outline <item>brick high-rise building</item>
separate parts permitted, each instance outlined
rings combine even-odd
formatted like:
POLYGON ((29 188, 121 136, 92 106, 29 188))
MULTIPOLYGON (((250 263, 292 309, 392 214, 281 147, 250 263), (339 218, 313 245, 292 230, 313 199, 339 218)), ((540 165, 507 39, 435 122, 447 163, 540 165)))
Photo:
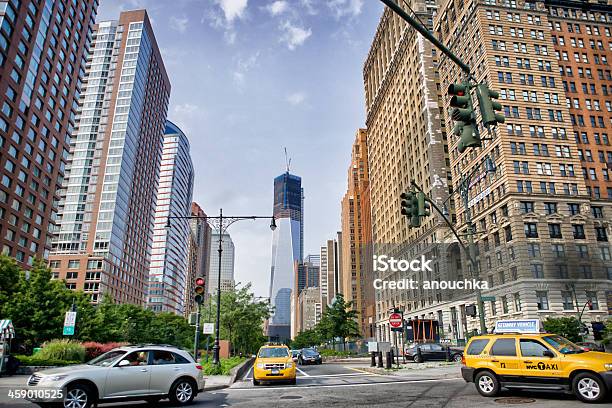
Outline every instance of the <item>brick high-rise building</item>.
MULTIPOLYGON (((388 8, 384 10, 363 69, 366 102, 367 154, 369 177, 369 195, 364 195, 364 206, 368 202, 371 209, 371 234, 372 252, 365 257, 371 261, 373 254, 394 256, 399 259, 412 259, 422 254, 445 266, 448 255, 441 253, 437 256, 430 255, 428 246, 444 241, 448 235, 448 227, 437 213, 422 222, 421 228, 408 229, 406 218, 400 212, 400 194, 411 189, 410 181, 415 180, 427 194, 440 203, 448 200, 450 184, 449 162, 446 150, 446 135, 439 105, 439 83, 435 68, 439 57, 433 46, 388 8)), ((412 291, 383 289, 375 291, 376 317, 367 321, 368 337, 376 326, 376 337, 383 341, 394 341, 387 319, 389 308, 400 307, 408 313, 423 306, 412 299, 416 296, 412 291)), ((412 7, 420 19, 431 27, 433 15, 437 7, 434 1, 412 1, 412 7)), ((394 280, 413 277, 400 272, 377 272, 375 278, 394 280)), ((433 302, 437 294, 422 290, 416 295, 428 302, 433 302)), ((415 279, 421 281, 433 277, 422 274, 415 279)), ((374 312, 370 306, 369 316, 374 312)))
MULTIPOLYGON (((363 241, 367 233, 363 228, 371 227, 371 220, 364 220, 364 216, 370 217, 370 212, 363 211, 364 195, 369 195, 367 130, 363 129, 358 129, 352 149, 351 161, 348 171, 347 192, 341 201, 341 211, 342 239, 341 256, 343 261, 340 274, 345 300, 354 302, 354 308, 359 314, 359 326, 363 337, 371 337, 368 328, 369 319, 374 316, 368 314, 367 305, 374 305, 373 276, 371 257, 371 240, 363 241)), ((370 201, 366 198, 368 205, 370 201)))
POLYGON ((101 294, 108 294, 118 302, 140 304, 145 302, 153 238, 154 216, 163 140, 170 85, 147 13, 143 10, 121 12, 118 20, 102 22, 95 26, 90 53, 85 70, 85 77, 72 139, 58 216, 58 227, 53 240, 50 264, 58 278, 66 279, 68 287, 91 293, 93 302, 101 300, 101 294))
MULTIPOLYGON (((607 56, 610 52, 610 25, 612 21, 609 7, 587 2, 555 1, 472 0, 464 2, 445 1, 436 17, 435 29, 441 40, 472 68, 476 81, 486 81, 491 88, 499 90, 506 121, 493 131, 493 140, 485 141, 482 147, 458 153, 456 136, 449 141, 453 185, 457 185, 463 176, 477 170, 471 183, 468 204, 475 224, 479 258, 479 271, 474 271, 464 262, 464 277, 478 276, 489 283, 487 294, 495 299, 485 302, 486 325, 490 328, 498 318, 545 318, 549 316, 576 316, 589 299, 594 308, 584 313, 583 321, 594 324, 590 335, 600 327, 599 322, 607 315, 605 295, 612 285, 612 264, 608 239, 612 209, 609 202, 596 197, 595 187, 608 187, 603 171, 604 166, 587 157, 587 151, 608 151, 603 136, 612 125, 605 107, 610 98, 604 88, 607 56), (494 160, 497 168, 493 174, 486 174, 482 163, 486 156, 494 160)), ((440 303, 426 304, 414 314, 438 319, 451 339, 461 339, 478 326, 477 319, 466 316, 465 305, 475 301, 474 295, 468 293, 440 303)), ((463 75, 447 57, 440 57, 439 71, 442 90, 462 79, 463 75)), ((460 234, 466 232, 465 207, 461 204, 455 207, 460 234)), ((452 125, 448 112, 449 97, 444 97, 444 102, 448 134, 452 125)), ((454 202, 461 202, 457 193, 454 202)))
POLYGON ((29 267, 35 257, 47 259, 51 246, 51 237, 57 212, 58 189, 62 186, 78 97, 81 91, 87 53, 98 4, 97 0, 73 2, 66 0, 46 0, 37 2, 15 1, 0 1, 0 145, 0 246, 2 253, 14 257, 22 267, 29 267))

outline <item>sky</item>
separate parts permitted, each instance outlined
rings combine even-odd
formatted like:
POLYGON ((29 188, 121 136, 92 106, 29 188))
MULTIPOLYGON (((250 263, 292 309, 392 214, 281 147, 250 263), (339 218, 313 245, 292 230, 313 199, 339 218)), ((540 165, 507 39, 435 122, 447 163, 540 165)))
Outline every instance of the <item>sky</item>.
MULTIPOLYGON (((117 19, 121 11, 146 8, 172 85, 168 118, 181 128, 189 139, 195 174, 193 198, 208 215, 217 215, 221 207, 225 215, 272 215, 273 179, 286 171, 285 146, 291 159, 290 172, 301 177, 305 195, 304 214, 304 254, 318 254, 320 246, 340 229, 340 202, 346 191, 351 149, 357 129, 365 126, 365 107, 362 69, 383 9, 382 3, 375 0, 100 0, 97 21, 117 19)), ((235 245, 235 277, 237 282, 251 282, 256 296, 269 296, 272 233, 266 220, 249 221, 233 224, 228 230, 235 245)))

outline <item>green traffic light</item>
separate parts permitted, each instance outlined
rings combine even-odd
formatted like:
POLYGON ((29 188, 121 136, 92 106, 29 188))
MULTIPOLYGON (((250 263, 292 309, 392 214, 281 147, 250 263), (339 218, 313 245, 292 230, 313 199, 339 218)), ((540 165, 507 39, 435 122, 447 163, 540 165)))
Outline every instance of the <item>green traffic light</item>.
POLYGON ((489 89, 488 84, 481 84, 477 86, 477 96, 481 113, 482 121, 485 126, 496 126, 497 124, 505 122, 505 116, 495 111, 499 111, 503 108, 500 102, 493 100, 499 98, 499 92, 489 89))

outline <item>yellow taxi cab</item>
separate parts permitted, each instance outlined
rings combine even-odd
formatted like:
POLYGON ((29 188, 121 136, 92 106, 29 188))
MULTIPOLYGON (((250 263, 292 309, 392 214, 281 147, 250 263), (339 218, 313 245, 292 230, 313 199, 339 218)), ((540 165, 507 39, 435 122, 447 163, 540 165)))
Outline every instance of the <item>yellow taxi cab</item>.
POLYGON ((500 321, 496 323, 494 334, 475 336, 468 341, 463 357, 462 377, 468 382, 474 382, 479 394, 489 397, 496 396, 501 388, 513 389, 556 390, 563 392, 573 392, 582 402, 599 402, 606 398, 606 394, 612 391, 612 353, 586 351, 559 335, 541 332, 538 319, 500 321))
POLYGON ((291 384, 296 384, 296 367, 290 351, 288 347, 284 345, 264 345, 259 350, 256 356, 253 368, 253 385, 257 386, 263 381, 267 382, 272 381, 287 381, 291 384))

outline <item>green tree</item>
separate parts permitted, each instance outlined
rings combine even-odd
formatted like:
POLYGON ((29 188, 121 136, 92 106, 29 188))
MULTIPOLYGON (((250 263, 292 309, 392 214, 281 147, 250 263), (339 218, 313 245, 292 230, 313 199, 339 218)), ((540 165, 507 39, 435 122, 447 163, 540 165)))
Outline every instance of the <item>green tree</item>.
POLYGON ((322 343, 321 338, 319 332, 315 329, 310 329, 301 332, 292 340, 291 345, 291 349, 299 349, 311 347, 316 346, 322 343))
POLYGON ((5 315, 3 310, 8 301, 18 289, 19 279, 21 272, 21 270, 14 259, 4 255, 0 255, 0 318, 4 318, 5 315))
POLYGON ((81 292, 75 292, 67 289, 63 282, 51 279, 51 272, 42 261, 36 260, 30 270, 26 272, 20 270, 18 282, 14 291, 3 306, 2 311, 4 317, 12 320, 16 330, 17 339, 29 349, 48 340, 61 337, 65 312, 70 310, 73 301, 84 315, 92 312, 92 307, 89 303, 89 297, 81 292))
POLYGON ((607 345, 612 344, 612 318, 606 320, 605 325, 602 342, 602 344, 607 345))
POLYGON ((548 317, 543 323, 543 328, 548 332, 560 335, 564 337, 573 342, 581 341, 580 330, 580 323, 576 317, 562 317, 558 318, 548 317))
POLYGON ((346 350, 346 343, 347 339, 360 337, 359 327, 357 322, 358 312, 353 309, 354 304, 352 301, 346 302, 342 294, 337 294, 332 305, 326 309, 316 329, 322 340, 331 341, 335 346, 335 338, 342 338, 343 350, 346 350))
MULTIPOLYGON (((254 295, 251 291, 251 284, 248 284, 239 289, 222 292, 221 297, 220 326, 220 338, 226 340, 230 341, 234 353, 250 354, 256 352, 259 347, 266 342, 266 338, 263 334, 263 323, 270 315, 268 302, 256 301, 254 295)), ((214 318, 216 311, 216 296, 211 296, 208 303, 203 306, 203 312, 209 308, 211 312, 211 318, 214 318)), ((202 313, 206 317, 206 311, 202 313)))

